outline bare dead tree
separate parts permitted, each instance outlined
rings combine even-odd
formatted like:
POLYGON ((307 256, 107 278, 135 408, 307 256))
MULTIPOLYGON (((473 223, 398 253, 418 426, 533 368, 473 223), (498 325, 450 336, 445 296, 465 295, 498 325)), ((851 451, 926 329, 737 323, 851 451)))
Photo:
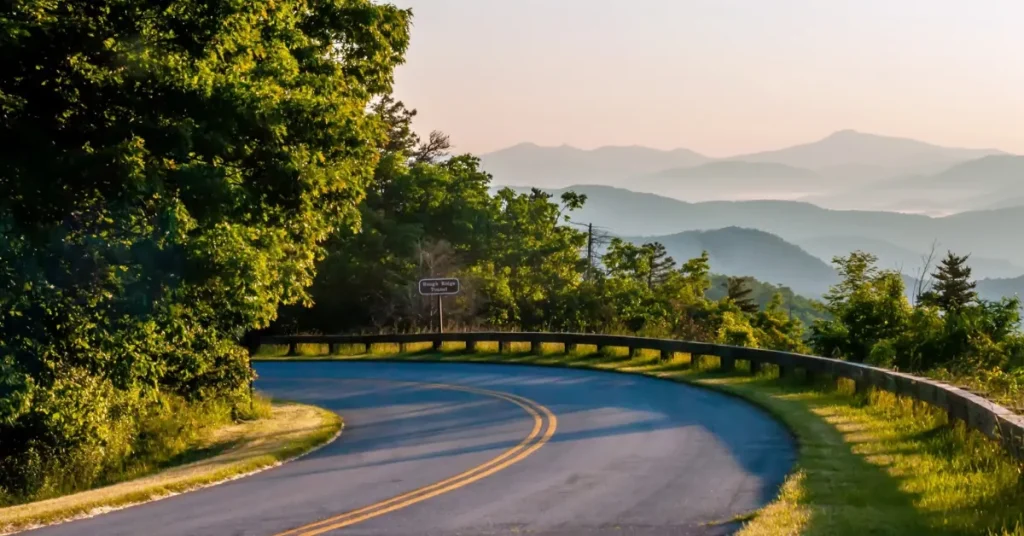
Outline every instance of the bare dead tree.
POLYGON ((447 134, 435 130, 430 133, 427 141, 420 144, 412 151, 411 157, 414 162, 419 163, 435 163, 447 156, 451 147, 450 138, 447 134))
POLYGON ((916 285, 913 298, 915 307, 920 301, 921 297, 926 291, 930 289, 933 283, 933 279, 931 275, 931 270, 935 260, 935 254, 938 243, 933 240, 929 253, 921 257, 923 263, 917 277, 916 285))

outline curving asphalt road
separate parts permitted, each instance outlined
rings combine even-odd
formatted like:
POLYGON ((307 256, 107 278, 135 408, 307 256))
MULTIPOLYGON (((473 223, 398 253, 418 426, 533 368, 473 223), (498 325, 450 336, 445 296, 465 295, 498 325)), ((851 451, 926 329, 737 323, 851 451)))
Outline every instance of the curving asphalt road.
POLYGON ((707 535, 732 533, 735 523, 720 523, 770 502, 795 459, 793 441, 784 428, 758 409, 725 395, 656 379, 592 371, 475 364, 332 362, 259 363, 257 387, 276 397, 319 404, 343 414, 347 428, 340 439, 307 457, 244 479, 91 518, 29 532, 34 535, 230 535, 327 534, 431 536, 508 534, 551 535, 707 535))

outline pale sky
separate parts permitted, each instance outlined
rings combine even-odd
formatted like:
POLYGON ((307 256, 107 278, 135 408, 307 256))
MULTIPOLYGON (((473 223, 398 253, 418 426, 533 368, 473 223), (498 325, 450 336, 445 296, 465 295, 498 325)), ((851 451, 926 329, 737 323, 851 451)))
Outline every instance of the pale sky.
POLYGON ((396 72, 396 97, 418 110, 417 131, 437 129, 450 134, 457 150, 480 153, 523 142, 591 148, 604 145, 642 145, 660 148, 686 147, 716 157, 813 141, 841 129, 915 138, 942 145, 998 148, 1024 155, 1024 0, 390 0, 399 7, 413 7, 412 40, 406 63, 396 72))

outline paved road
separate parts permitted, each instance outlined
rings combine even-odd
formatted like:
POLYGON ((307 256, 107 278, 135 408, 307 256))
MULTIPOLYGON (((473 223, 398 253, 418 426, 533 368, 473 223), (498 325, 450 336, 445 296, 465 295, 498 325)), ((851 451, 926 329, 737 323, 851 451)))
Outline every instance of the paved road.
POLYGON ((707 525, 751 510, 772 499, 794 459, 794 444, 785 430, 756 408, 721 394, 649 378, 588 371, 472 364, 358 363, 259 363, 257 387, 279 397, 318 404, 337 410, 347 421, 342 438, 309 456, 275 469, 229 483, 88 519, 30 532, 34 535, 272 535, 306 526, 289 534, 417 535, 690 535, 728 534, 736 529, 734 524, 707 525), (460 478, 382 505, 378 503, 461 474, 460 478), (425 383, 471 387, 463 391, 425 383))

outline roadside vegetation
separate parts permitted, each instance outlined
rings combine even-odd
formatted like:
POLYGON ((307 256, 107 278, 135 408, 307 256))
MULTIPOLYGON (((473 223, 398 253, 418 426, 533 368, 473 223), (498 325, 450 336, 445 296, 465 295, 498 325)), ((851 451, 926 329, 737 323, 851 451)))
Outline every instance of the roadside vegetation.
POLYGON ((119 483, 65 495, 56 492, 57 497, 14 506, 0 507, 0 534, 11 532, 90 515, 210 485, 271 467, 307 452, 328 442, 340 433, 342 422, 338 415, 327 410, 296 403, 276 403, 271 406, 265 399, 257 397, 257 406, 262 418, 213 427, 207 423, 202 424, 201 433, 187 432, 188 442, 178 432, 166 435, 177 443, 159 459, 138 460, 133 471, 111 477, 110 481, 119 483))

